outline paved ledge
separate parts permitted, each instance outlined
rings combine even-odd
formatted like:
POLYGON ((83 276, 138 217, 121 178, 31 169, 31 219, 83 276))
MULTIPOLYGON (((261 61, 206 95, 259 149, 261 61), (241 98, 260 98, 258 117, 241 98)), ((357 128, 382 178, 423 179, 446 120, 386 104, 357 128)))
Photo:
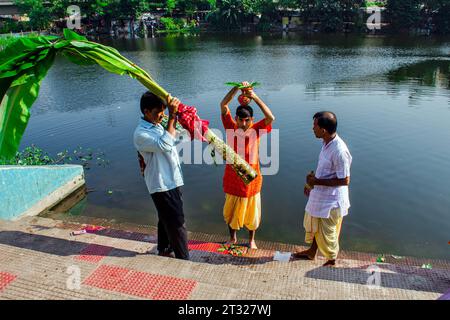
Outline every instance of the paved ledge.
POLYGON ((81 222, 71 222, 40 217, 26 217, 17 221, 0 221, 0 299, 187 299, 396 299, 437 299, 450 289, 450 260, 426 260, 407 257, 397 259, 386 254, 386 263, 376 263, 376 255, 353 252, 342 252, 336 268, 321 267, 325 260, 322 256, 315 261, 295 261, 285 262, 273 261, 274 251, 290 251, 301 248, 293 245, 258 241, 259 250, 246 250, 243 256, 237 257, 216 252, 220 243, 226 240, 223 236, 189 232, 191 261, 183 261, 156 255, 156 231, 154 227, 134 225, 106 226, 104 230, 73 236, 71 232, 83 228, 81 222), (367 272, 369 266, 379 271, 374 276, 367 272), (420 268, 425 262, 433 265, 432 269, 420 268), (368 281, 373 284, 380 283, 376 288, 367 285, 368 281))

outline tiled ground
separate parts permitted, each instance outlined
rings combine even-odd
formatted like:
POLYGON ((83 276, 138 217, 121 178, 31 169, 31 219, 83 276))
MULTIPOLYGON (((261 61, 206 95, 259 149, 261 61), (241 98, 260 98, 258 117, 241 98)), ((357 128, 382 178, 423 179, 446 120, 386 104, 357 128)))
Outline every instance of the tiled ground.
POLYGON ((30 217, 14 222, 0 222, 0 299, 178 299, 391 299, 437 299, 450 289, 450 261, 408 258, 396 259, 386 255, 386 263, 376 263, 376 255, 352 252, 341 252, 338 268, 321 267, 325 259, 319 257, 316 261, 297 261, 283 262, 273 261, 274 251, 293 251, 296 246, 259 241, 259 250, 245 250, 242 256, 231 256, 216 251, 225 239, 221 236, 189 233, 191 256, 191 261, 184 261, 155 255, 156 249, 156 230, 151 227, 131 225, 117 227, 109 226, 104 230, 71 237, 71 232, 81 229, 82 225, 39 217, 30 217), (432 263, 433 269, 421 269, 423 263, 432 263))

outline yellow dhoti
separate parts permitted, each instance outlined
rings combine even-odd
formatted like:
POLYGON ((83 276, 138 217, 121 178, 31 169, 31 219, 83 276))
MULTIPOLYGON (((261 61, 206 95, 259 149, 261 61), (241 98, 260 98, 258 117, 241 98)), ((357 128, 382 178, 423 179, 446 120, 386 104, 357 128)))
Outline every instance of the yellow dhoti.
POLYGON ((304 220, 305 236, 305 242, 311 244, 315 237, 318 248, 327 259, 332 260, 336 259, 339 251, 339 237, 343 218, 340 213, 340 208, 331 210, 329 218, 321 218, 313 217, 307 212, 305 212, 304 220))
POLYGON ((225 193, 225 202, 223 210, 223 213, 225 221, 233 230, 238 230, 245 226, 248 230, 253 231, 259 227, 261 219, 261 202, 260 193, 250 197, 240 197, 225 193))

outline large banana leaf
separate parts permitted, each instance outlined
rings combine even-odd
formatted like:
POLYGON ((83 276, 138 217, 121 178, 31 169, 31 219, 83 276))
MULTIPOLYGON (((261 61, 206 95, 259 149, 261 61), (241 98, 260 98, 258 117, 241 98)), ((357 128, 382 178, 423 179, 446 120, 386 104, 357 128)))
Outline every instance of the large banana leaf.
POLYGON ((40 63, 35 64, 17 72, 15 76, 1 79, 0 80, 2 98, 0 106, 0 156, 8 159, 13 157, 16 153, 30 116, 30 109, 38 95, 40 87, 40 83, 53 63, 55 55, 55 50, 47 50, 46 54, 39 59, 40 63))
POLYGON ((6 47, 0 54, 0 157, 8 159, 15 155, 28 122, 31 107, 38 95, 41 81, 45 76, 52 65, 56 54, 61 54, 74 63, 82 65, 98 64, 109 72, 121 75, 126 74, 138 80, 152 92, 165 100, 169 94, 156 83, 148 73, 124 57, 115 49, 91 41, 65 28, 63 38, 51 36, 21 37, 6 47))

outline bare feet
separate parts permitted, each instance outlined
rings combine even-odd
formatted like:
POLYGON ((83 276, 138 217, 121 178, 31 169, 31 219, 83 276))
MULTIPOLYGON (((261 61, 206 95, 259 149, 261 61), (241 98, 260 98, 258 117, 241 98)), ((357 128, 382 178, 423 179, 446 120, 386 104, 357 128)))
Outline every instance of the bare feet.
POLYGON ((254 240, 249 243, 249 248, 252 249, 258 249, 258 248, 255 241, 254 240))
POLYGON ((306 250, 304 251, 298 252, 294 252, 292 255, 292 257, 296 259, 309 260, 315 260, 315 252, 314 252, 310 250, 306 250))
POLYGON ((233 245, 237 244, 237 238, 232 238, 226 242, 225 241, 225 245, 233 245))
POLYGON ((336 264, 336 260, 332 259, 334 260, 329 260, 324 264, 322 265, 325 267, 329 266, 330 267, 334 267, 336 264))
POLYGON ((237 230, 232 229, 230 226, 228 226, 230 238, 228 239, 230 240, 225 243, 227 245, 233 245, 237 244, 237 230))

